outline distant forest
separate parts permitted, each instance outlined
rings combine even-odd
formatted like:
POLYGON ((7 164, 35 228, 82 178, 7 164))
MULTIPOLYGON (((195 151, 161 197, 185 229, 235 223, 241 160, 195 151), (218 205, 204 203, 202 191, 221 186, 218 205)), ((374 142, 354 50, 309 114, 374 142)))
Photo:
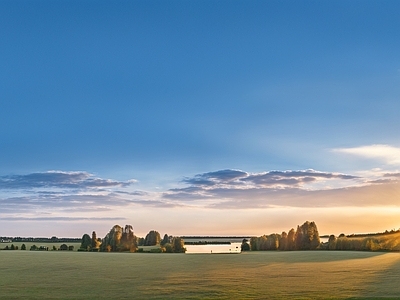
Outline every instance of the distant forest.
MULTIPOLYGON (((337 237, 331 234, 327 242, 321 242, 316 223, 307 221, 301 225, 298 225, 296 230, 293 228, 287 232, 269 234, 257 237, 243 238, 241 246, 241 251, 288 251, 311 250, 342 250, 365 251, 400 251, 400 230, 392 230, 379 233, 361 234, 354 234, 348 235, 342 234, 337 237)), ((0 243, 24 242, 47 243, 80 243, 79 251, 102 252, 129 252, 186 253, 185 245, 207 245, 229 243, 231 242, 222 242, 212 241, 212 239, 222 238, 226 239, 227 237, 206 236, 202 237, 203 241, 194 242, 192 241, 185 242, 183 237, 173 236, 166 234, 162 238, 158 231, 152 230, 144 237, 138 237, 134 234, 132 225, 126 225, 123 227, 116 225, 111 228, 104 238, 98 238, 94 230, 91 235, 85 234, 80 238, 58 238, 54 236, 50 238, 16 237, 0 237, 0 243), (206 241, 209 237, 210 241, 206 241)), ((72 250, 66 245, 62 245, 59 249, 53 248, 55 250, 72 250)), ((17 250, 19 247, 6 247, 0 249, 1 250, 17 250)), ((195 236, 186 236, 187 239, 196 239, 201 237, 195 236)), ((31 250, 44 250, 39 247, 31 247, 31 250)), ((20 248, 25 251, 25 246, 20 248)), ((236 235, 233 239, 238 240, 236 235)))

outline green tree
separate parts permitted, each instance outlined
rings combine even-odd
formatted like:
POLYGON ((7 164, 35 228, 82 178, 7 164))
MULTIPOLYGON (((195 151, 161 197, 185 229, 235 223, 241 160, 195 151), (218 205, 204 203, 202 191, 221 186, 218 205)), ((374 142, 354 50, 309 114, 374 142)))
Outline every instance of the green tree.
POLYGON ((92 232, 91 245, 91 249, 97 249, 99 246, 99 244, 96 233, 95 231, 92 232))
POLYGON ((172 241, 172 246, 174 254, 175 253, 184 253, 186 252, 186 248, 184 246, 184 240, 182 238, 178 237, 174 237, 172 241))
POLYGON ((144 246, 152 246, 159 245, 161 241, 161 238, 159 232, 155 231, 156 230, 151 230, 146 236, 144 242, 144 246))
POLYGON ((137 241, 138 245, 139 246, 144 246, 144 241, 146 240, 142 237, 138 238, 138 243, 137 241))
POLYGON ((282 233, 279 240, 279 248, 277 249, 282 250, 286 250, 287 248, 287 246, 288 236, 286 232, 282 232, 282 233))
POLYGON ((110 231, 103 239, 100 247, 100 251, 112 252, 119 251, 128 251, 133 252, 137 251, 137 238, 133 232, 133 227, 130 225, 126 225, 124 229, 120 225, 115 225, 110 231))
POLYGON ((120 243, 118 246, 118 250, 121 251, 125 251, 136 252, 137 250, 137 238, 134 234, 132 225, 125 225, 121 238, 120 243))
POLYGON ((319 245, 320 243, 320 239, 316 224, 313 222, 306 221, 303 225, 297 227, 296 235, 295 240, 296 250, 312 250, 316 249, 319 245))
POLYGON ((285 249, 285 250, 290 251, 295 250, 295 233, 294 228, 293 228, 289 230, 287 237, 287 245, 285 249))
POLYGON ((267 250, 277 250, 279 247, 279 243, 280 235, 276 234, 270 234, 267 238, 267 250))
POLYGON ((67 251, 68 249, 68 245, 64 244, 62 244, 59 249, 59 250, 63 251, 67 251))
POLYGON ((88 234, 84 234, 82 237, 81 241, 81 245, 80 248, 86 250, 90 250, 91 248, 92 242, 91 238, 88 234))
POLYGON ((160 243, 161 246, 167 245, 166 244, 171 242, 171 240, 169 236, 167 235, 169 234, 165 234, 163 238, 160 243))
POLYGON ((337 239, 335 235, 331 235, 329 236, 328 245, 328 249, 331 250, 336 250, 336 243, 337 239))
POLYGON ((264 235, 258 238, 258 248, 260 251, 264 251, 268 250, 268 240, 266 235, 264 235))
POLYGON ((101 246, 101 251, 114 252, 118 250, 118 245, 120 244, 121 236, 122 238, 123 229, 122 227, 118 225, 114 225, 108 234, 103 238, 101 246))
POLYGON ((24 244, 21 245, 21 250, 26 250, 26 245, 24 244))
POLYGON ((257 251, 259 250, 258 245, 258 238, 256 237, 251 237, 250 240, 250 245, 251 251, 257 251))
POLYGON ((173 249, 174 251, 172 244, 170 243, 166 243, 163 247, 163 251, 167 253, 173 253, 173 249))
POLYGON ((10 250, 15 250, 15 247, 13 243, 10 248, 10 250))
POLYGON ((247 239, 243 239, 242 242, 241 247, 241 251, 250 251, 250 249, 251 249, 247 239))

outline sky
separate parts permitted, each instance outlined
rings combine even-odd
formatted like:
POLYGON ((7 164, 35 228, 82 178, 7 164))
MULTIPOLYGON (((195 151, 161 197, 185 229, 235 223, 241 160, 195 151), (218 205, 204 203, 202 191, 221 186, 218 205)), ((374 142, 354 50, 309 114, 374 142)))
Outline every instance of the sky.
POLYGON ((0 6, 0 236, 40 236, 79 237, 94 230, 103 237, 113 225, 132 224, 137 235, 144 236, 151 230, 174 235, 260 235, 287 231, 308 220, 315 221, 321 234, 361 233, 400 229, 400 143, 398 134, 400 127, 400 1, 226 1, 222 0, 162 1, 48 1, 3 0, 0 6))

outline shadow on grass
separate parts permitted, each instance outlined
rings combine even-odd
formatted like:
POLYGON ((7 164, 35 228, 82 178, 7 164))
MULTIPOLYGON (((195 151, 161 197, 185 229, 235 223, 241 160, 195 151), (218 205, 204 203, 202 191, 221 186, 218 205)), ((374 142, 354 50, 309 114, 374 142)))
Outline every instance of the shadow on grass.
POLYGON ((316 251, 266 251, 244 252, 240 254, 244 256, 247 255, 251 256, 254 255, 266 255, 266 258, 270 256, 274 259, 274 262, 291 263, 297 263, 328 262, 361 259, 367 259, 383 255, 388 252, 380 252, 358 251, 340 251, 336 250, 332 251, 324 250, 318 250, 316 251))
POLYGON ((355 300, 358 299, 400 299, 400 253, 390 253, 394 262, 390 266, 379 272, 377 272, 376 276, 361 297, 357 298, 350 298, 355 300))

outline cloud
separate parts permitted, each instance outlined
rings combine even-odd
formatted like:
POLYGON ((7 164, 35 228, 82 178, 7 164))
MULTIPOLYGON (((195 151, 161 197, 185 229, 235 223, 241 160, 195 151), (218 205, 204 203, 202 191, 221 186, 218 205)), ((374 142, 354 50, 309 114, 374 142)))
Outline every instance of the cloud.
POLYGON ((183 182, 190 185, 189 187, 178 189, 171 189, 170 192, 181 192, 198 193, 206 189, 209 190, 219 186, 229 186, 233 188, 244 188, 244 185, 256 187, 268 186, 273 187, 280 187, 284 186, 293 187, 297 187, 303 184, 311 183, 320 180, 327 180, 332 179, 345 180, 358 179, 359 177, 351 175, 336 173, 321 172, 310 169, 306 170, 295 171, 291 170, 287 171, 272 171, 252 174, 239 170, 231 170, 227 169, 218 171, 200 174, 198 174, 191 178, 185 178, 183 182))
POLYGON ((81 217, 105 215, 109 217, 119 213, 132 212, 138 207, 159 208, 174 208, 178 207, 212 209, 235 209, 293 207, 328 207, 351 206, 371 206, 375 203, 399 205, 400 183, 400 173, 375 172, 370 176, 363 177, 340 173, 316 171, 312 169, 300 170, 272 171, 253 173, 232 169, 226 169, 218 171, 203 173, 188 177, 179 183, 182 186, 163 191, 142 191, 130 189, 132 182, 98 178, 87 172, 69 172, 53 171, 0 177, 0 189, 2 193, 0 197, 0 217, 13 217, 19 214, 24 217, 39 217, 48 215, 52 217, 76 215, 81 217))
POLYGON ((145 207, 149 207, 166 208, 170 208, 180 207, 185 206, 177 203, 171 203, 163 201, 157 200, 132 200, 129 202, 133 203, 138 204, 145 207))
POLYGON ((117 221, 124 220, 127 218, 113 217, 86 217, 88 218, 82 217, 2 217, 2 220, 11 221, 117 221))
MULTIPOLYGON (((213 172, 198 174, 190 178, 186 178, 183 182, 190 185, 186 187, 171 189, 162 194, 162 198, 181 203, 201 205, 201 202, 205 207, 212 208, 264 208, 289 205, 287 206, 299 207, 311 205, 320 206, 326 205, 318 201, 304 198, 300 201, 298 200, 301 195, 312 195, 311 191, 330 190, 337 190, 341 187, 348 187, 359 185, 361 181, 365 185, 365 180, 357 176, 347 174, 324 172, 309 169, 305 170, 272 171, 257 173, 250 173, 239 170, 224 170, 213 172)), ((329 203, 333 203, 330 199, 329 203)))
POLYGON ((266 188, 232 191, 234 190, 220 190, 216 191, 215 196, 225 200, 223 201, 218 201, 209 205, 210 208, 219 209, 243 209, 266 208, 288 207, 295 208, 320 208, 343 207, 363 207, 386 206, 400 206, 400 183, 391 181, 378 184, 373 184, 343 188, 323 190, 312 190, 293 189, 273 190, 266 188))
POLYGON ((11 197, 0 199, 0 204, 2 208, 1 213, 4 213, 6 208, 14 212, 30 210, 33 211, 35 210, 40 211, 55 210, 62 211, 73 208, 82 210, 86 208, 90 208, 94 211, 100 208, 119 207, 127 204, 128 200, 123 198, 119 198, 111 195, 81 195, 77 194, 67 195, 46 195, 38 194, 36 195, 26 195, 18 197, 11 197))
POLYGON ((0 216, 4 216, 18 214, 25 214, 33 213, 39 215, 48 213, 51 214, 92 213, 109 211, 132 205, 131 198, 139 200, 143 197, 147 197, 149 193, 142 191, 133 191, 129 189, 136 181, 135 180, 121 181, 96 177, 90 173, 82 171, 75 172, 55 171, 50 171, 46 172, 19 175, 0 176, 0 216))
POLYGON ((400 165, 400 148, 395 147, 388 145, 379 144, 375 144, 371 145, 349 148, 341 148, 333 149, 334 152, 348 154, 359 157, 369 159, 375 159, 383 161, 387 164, 392 165, 400 165))
POLYGON ((238 170, 230 169, 222 170, 195 175, 194 177, 190 178, 184 178, 183 182, 194 185, 211 186, 222 183, 233 182, 238 179, 242 178, 248 175, 248 173, 238 170))
POLYGON ((320 179, 340 179, 345 180, 352 179, 356 179, 359 177, 350 175, 324 172, 320 172, 310 169, 311 170, 299 171, 272 171, 263 173, 253 174, 241 179, 242 181, 249 182, 255 185, 262 186, 300 186, 298 185, 314 182, 320 179))
POLYGON ((384 174, 384 177, 399 178, 400 178, 400 173, 388 173, 384 174))
POLYGON ((91 173, 81 171, 77 172, 51 171, 46 171, 48 172, 33 173, 25 175, 0 176, 0 189, 23 189, 46 188, 75 189, 100 188, 121 187, 131 186, 135 181, 133 180, 129 180, 124 182, 108 179, 96 178, 91 173))

